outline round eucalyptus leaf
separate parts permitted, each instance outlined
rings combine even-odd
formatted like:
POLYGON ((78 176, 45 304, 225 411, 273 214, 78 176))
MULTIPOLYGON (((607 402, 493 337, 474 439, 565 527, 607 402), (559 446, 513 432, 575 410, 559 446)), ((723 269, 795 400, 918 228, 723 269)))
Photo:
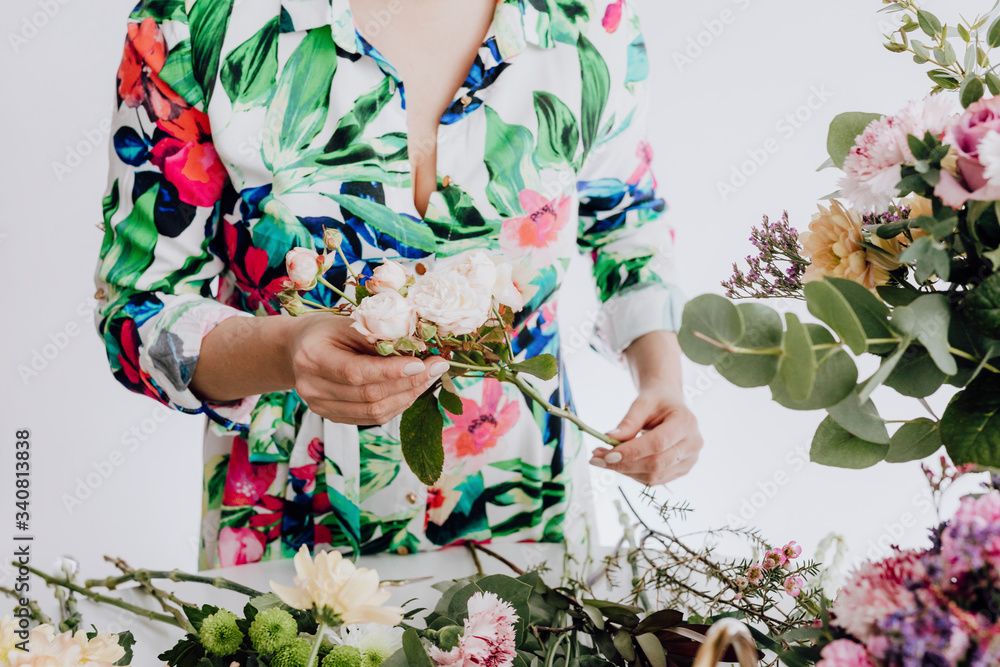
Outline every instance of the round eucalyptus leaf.
POLYGON ((711 365, 723 358, 726 353, 724 346, 734 347, 743 334, 743 324, 740 312, 732 302, 722 296, 707 294, 696 297, 685 305, 681 328, 678 334, 679 342, 683 351, 692 361, 704 365, 711 365))
POLYGON ((856 356, 865 353, 868 348, 866 331, 860 319, 845 296, 834 285, 825 281, 812 281, 805 284, 804 292, 809 312, 829 326, 840 335, 842 339, 856 356))
POLYGON ((786 331, 783 348, 783 354, 779 363, 778 375, 792 398, 799 401, 806 400, 810 397, 814 386, 818 365, 809 331, 794 313, 785 313, 786 331))
POLYGON ((948 377, 938 367, 925 348, 912 345, 905 353, 884 383, 904 396, 915 398, 925 398, 935 393, 944 384, 948 377))
MULTIPOLYGON (((739 354, 727 352, 715 365, 720 374, 727 380, 737 386, 745 388, 767 386, 777 374, 780 354, 739 354)), ((737 306, 743 320, 744 334, 738 342, 738 347, 756 350, 781 349, 783 336, 783 330, 780 315, 773 309, 758 303, 746 302, 737 306)))
POLYGON ((890 448, 885 460, 891 463, 901 463, 924 459, 936 453, 942 446, 940 427, 938 423, 929 419, 920 419, 903 425, 891 438, 890 448))
POLYGON ((890 439, 885 422, 879 414, 875 405, 871 399, 861 402, 858 394, 854 392, 837 405, 828 408, 829 415, 840 426, 856 437, 878 444, 890 445, 890 439))
POLYGON ((794 400, 782 381, 781 374, 777 375, 770 385, 773 400, 786 408, 805 411, 825 409, 836 405, 844 400, 854 391, 858 381, 858 369, 850 354, 838 347, 826 352, 820 361, 812 393, 806 400, 794 400))
POLYGON ((841 427, 832 417, 827 417, 820 425, 813 439, 810 455, 811 461, 827 466, 851 469, 863 469, 873 466, 884 459, 889 450, 889 446, 870 442, 857 437, 841 427))

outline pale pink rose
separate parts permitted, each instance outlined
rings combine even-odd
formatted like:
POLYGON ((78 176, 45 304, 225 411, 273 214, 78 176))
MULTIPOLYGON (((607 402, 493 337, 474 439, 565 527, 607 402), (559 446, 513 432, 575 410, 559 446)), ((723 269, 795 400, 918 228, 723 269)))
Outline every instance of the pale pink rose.
POLYGON ((561 196, 551 200, 546 199, 542 194, 529 190, 524 190, 519 194, 520 204, 526 215, 504 220, 501 228, 500 239, 501 247, 513 257, 530 256, 532 266, 536 268, 551 264, 555 257, 557 249, 556 245, 560 234, 570 219, 570 197, 561 196))
POLYGON ((334 259, 332 255, 319 255, 315 250, 301 247, 296 247, 287 253, 285 259, 287 273, 290 281, 296 290, 303 291, 309 291, 315 287, 319 277, 331 266, 334 259))
POLYGON ((53 627, 48 625, 40 625, 33 629, 29 636, 29 652, 11 651, 7 656, 8 663, 12 666, 55 667, 76 667, 83 665, 90 667, 110 667, 124 656, 125 652, 117 643, 117 636, 103 634, 90 641, 87 640, 85 631, 79 631, 75 634, 69 631, 56 634, 53 627))
POLYGON ((494 261, 481 251, 475 251, 456 256, 438 268, 442 271, 453 271, 465 277, 473 288, 487 294, 492 293, 497 277, 497 270, 494 261))
POLYGON ((464 622, 464 632, 458 646, 447 652, 432 646, 429 651, 430 657, 441 667, 480 667, 487 665, 494 667, 511 667, 516 656, 514 623, 519 619, 512 606, 492 593, 480 593, 475 594, 469 599, 468 608, 469 615, 464 622))
POLYGON ((835 624, 843 628, 862 641, 867 641, 876 630, 877 623, 895 612, 909 608, 916 602, 910 588, 927 582, 927 572, 920 558, 921 553, 906 550, 879 562, 866 562, 852 574, 832 606, 832 611, 836 617, 835 624))
POLYGON ((351 326, 373 344, 379 341, 393 341, 411 336, 415 333, 417 322, 417 314, 410 302, 397 292, 389 290, 363 299, 351 316, 354 322, 351 326))
POLYGON ((396 292, 405 287, 409 277, 406 272, 403 266, 391 260, 385 259, 382 264, 374 269, 372 277, 365 283, 365 286, 371 294, 378 294, 389 291, 396 292))
POLYGON ((842 639, 833 642, 824 648, 821 653, 822 660, 815 667, 877 667, 863 646, 847 639, 842 639))
POLYGON ((987 167, 981 162, 981 157, 995 164, 995 156, 990 143, 984 147, 988 150, 981 155, 982 143, 992 133, 1000 132, 1000 98, 983 98, 971 105, 945 135, 945 141, 957 151, 957 177, 946 171, 942 172, 941 180, 935 189, 935 193, 947 206, 960 209, 968 200, 989 201, 1000 199, 1000 184, 990 182, 985 172, 987 167))
POLYGON ((514 267, 507 263, 501 263, 496 266, 497 279, 493 289, 493 296, 495 301, 499 304, 509 307, 516 312, 522 310, 525 304, 525 299, 524 295, 514 281, 513 271, 514 267))
POLYGON ((481 291, 476 289, 465 276, 455 271, 433 272, 417 278, 414 286, 410 288, 407 298, 420 317, 436 325, 441 334, 465 335, 477 331, 489 319, 491 300, 484 297, 481 291))

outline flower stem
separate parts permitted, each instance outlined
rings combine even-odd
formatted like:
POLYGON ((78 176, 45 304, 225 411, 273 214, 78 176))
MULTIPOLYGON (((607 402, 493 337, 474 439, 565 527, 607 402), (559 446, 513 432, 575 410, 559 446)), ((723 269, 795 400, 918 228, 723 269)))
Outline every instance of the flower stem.
POLYGON ((499 367, 488 367, 480 366, 459 362, 453 361, 449 361, 450 365, 456 368, 469 371, 495 374, 499 371, 499 367))
MULTIPOLYGON (((29 566, 27 569, 33 574, 52 586, 65 588, 91 599, 98 603, 114 606, 150 620, 158 621, 186 630, 173 616, 163 614, 131 604, 117 598, 102 595, 64 579, 58 579, 41 571, 29 566)), ((21 565, 14 563, 14 565, 20 567, 21 565)))
POLYGON ((343 261, 346 268, 350 274, 353 278, 356 284, 360 285, 360 281, 358 276, 353 269, 350 264, 345 254, 340 246, 338 246, 337 251, 343 261))
POLYGON ((323 305, 317 302, 312 301, 307 299, 301 298, 302 303, 311 306, 313 306, 316 311, 329 312, 340 315, 345 315, 342 312, 334 308, 330 308, 323 305))
POLYGON ((317 281, 324 285, 336 294, 350 303, 356 307, 358 304, 344 293, 344 292, 325 279, 324 277, 320 276, 317 281))
POLYGON ((541 405, 548 413, 576 424, 584 432, 612 447, 619 446, 621 442, 613 439, 606 435, 597 431, 586 424, 575 414, 567 410, 554 406, 542 397, 530 384, 525 381, 515 372, 509 372, 507 381, 515 385, 525 394, 541 405))
POLYGON ((953 347, 949 347, 949 352, 953 355, 964 359, 982 364, 982 368, 993 373, 1000 373, 1000 370, 988 363, 985 363, 985 360, 976 358, 975 356, 964 351, 953 347))
POLYGON ((318 667, 317 662, 317 657, 324 637, 323 636, 326 626, 325 622, 320 622, 317 630, 316 639, 313 645, 310 657, 306 663, 307 667, 318 667))
POLYGON ((165 571, 136 570, 130 573, 116 577, 108 577, 104 579, 88 579, 84 583, 87 588, 98 586, 113 590, 117 588, 120 584, 132 581, 164 579, 176 582, 186 582, 206 584, 219 589, 233 591, 251 597, 257 597, 264 594, 257 590, 220 577, 208 577, 188 574, 177 570, 165 571))

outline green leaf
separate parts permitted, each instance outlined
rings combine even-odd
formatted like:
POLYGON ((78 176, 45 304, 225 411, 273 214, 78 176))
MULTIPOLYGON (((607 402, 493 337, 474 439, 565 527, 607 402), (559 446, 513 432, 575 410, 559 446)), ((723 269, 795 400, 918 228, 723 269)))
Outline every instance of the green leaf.
MULTIPOLYGON (((917 226, 925 230, 937 238, 944 238, 954 233, 958 220, 957 216, 952 211, 952 214, 944 216, 942 220, 934 216, 927 215, 918 217, 915 222, 917 226)), ((951 209, 942 209, 942 211, 951 211, 951 209)))
POLYGON ((853 393, 843 401, 827 410, 829 414, 839 426, 854 436, 873 443, 887 445, 891 442, 885 422, 880 416, 876 407, 870 398, 862 403, 857 393, 853 393))
POLYGON ((927 351, 921 347, 914 346, 909 348, 883 384, 905 396, 915 398, 925 398, 935 393, 945 382, 948 376, 941 372, 927 351))
POLYGON ((903 425, 891 438, 890 448, 885 460, 891 463, 902 463, 926 458, 934 454, 941 448, 942 444, 940 425, 936 422, 929 419, 920 419, 903 425))
POLYGON ((1000 76, 991 71, 986 74, 985 79, 988 88, 991 94, 995 96, 1000 95, 1000 76))
MULTIPOLYGON (((773 309, 758 303, 747 302, 738 304, 737 308, 743 321, 744 333, 737 342, 737 347, 754 350, 780 350, 784 334, 780 315, 773 309)), ((716 369, 726 379, 737 386, 747 388, 765 386, 771 383, 777 373, 780 356, 780 351, 773 354, 743 354, 726 352, 715 364, 716 369)))
POLYGON ((260 100, 264 100, 274 88, 276 83, 278 61, 277 52, 277 44, 279 17, 275 17, 269 21, 254 35, 227 55, 223 63, 220 78, 222 86, 233 105, 248 106, 260 100))
POLYGON ((987 36, 987 42, 991 48, 995 48, 1000 47, 1000 19, 998 19, 990 26, 987 36))
POLYGON ((464 411, 463 402, 459 396, 443 388, 439 393, 439 403, 442 408, 452 415, 462 415, 464 411))
POLYGON ((431 486, 437 482, 443 470, 444 459, 443 440, 443 418, 437 398, 431 390, 422 395, 403 413, 400 425, 400 437, 404 459, 414 473, 424 484, 431 486))
POLYGON ((645 617, 633 630, 637 634, 654 633, 680 625, 684 620, 682 613, 675 610, 660 610, 652 613, 645 617))
POLYGON ((619 630, 614 636, 613 640, 615 647, 624 659, 630 663, 636 661, 636 654, 632 636, 624 630, 619 630))
POLYGON ((582 77, 581 124, 584 159, 586 159, 597 140, 601 121, 610 96, 610 74, 606 62, 601 54, 581 31, 578 38, 577 47, 582 77))
POLYGON ((982 334, 991 338, 1000 338, 1000 273, 994 273, 966 296, 962 303, 962 311, 967 320, 982 334))
POLYGON ((692 361, 704 365, 713 365, 724 357, 727 351, 719 345, 733 347, 743 334, 744 328, 740 312, 732 302, 718 295, 706 294, 697 297, 686 304, 684 310, 681 329, 678 334, 682 350, 692 361), (706 338, 719 344, 713 344, 706 338))
POLYGON ((785 317, 787 329, 784 342, 784 352, 779 365, 779 374, 793 399, 803 401, 809 398, 813 388, 817 371, 817 362, 808 331, 794 313, 786 313, 785 317))
POLYGON ((521 192, 526 189, 525 176, 536 172, 532 160, 535 144, 535 139, 526 127, 504 121, 496 110, 488 105, 484 107, 486 118, 486 130, 485 161, 490 178, 487 188, 487 195, 490 202, 502 217, 513 217, 523 214, 519 197, 521 192))
POLYGON ((908 306, 897 308, 893 314, 892 323, 897 330, 915 338, 925 347, 939 369, 948 376, 955 375, 958 371, 957 362, 950 352, 949 335, 951 312, 947 297, 942 294, 927 294, 919 298, 908 306))
POLYGON ((899 261, 913 266, 917 282, 923 284, 933 276, 937 276, 940 280, 947 280, 950 276, 951 258, 945 246, 930 236, 925 236, 917 239, 899 256, 899 261))
POLYGON ((101 281, 120 287, 134 287, 155 258, 154 251, 160 238, 154 219, 154 211, 161 185, 157 184, 151 187, 136 200, 128 217, 113 227, 113 240, 102 255, 99 269, 101 281))
POLYGON ((835 165, 839 168, 843 168, 844 162, 855 144, 857 137, 862 134, 870 123, 881 118, 880 114, 849 112, 836 116, 830 126, 827 143, 828 152, 835 165))
POLYGON ((899 344, 893 353, 882 361, 879 368, 865 383, 859 394, 861 400, 867 400, 875 389, 882 385, 891 374, 904 356, 912 341, 910 337, 899 344))
POLYGON ((920 297, 923 293, 914 289, 884 286, 880 286, 876 288, 878 294, 885 302, 894 307, 906 306, 910 304, 915 300, 920 297))
POLYGON ((203 94, 199 81, 196 80, 192 60, 191 42, 189 38, 183 40, 172 47, 169 52, 167 59, 159 73, 159 78, 194 107, 204 101, 203 94))
POLYGON ((556 96, 548 92, 536 91, 534 95, 534 103, 538 124, 537 145, 536 154, 542 164, 548 166, 573 165, 580 140, 580 133, 576 117, 566 104, 556 96))
POLYGON ((604 630, 604 618, 600 611, 595 607, 591 605, 583 604, 582 609, 583 611, 598 630, 604 630))
MULTIPOLYGON (((841 348, 833 348, 820 358, 815 382, 812 393, 807 400, 794 400, 778 374, 770 385, 773 400, 786 408, 803 411, 826 409, 839 403, 855 390, 858 379, 857 366, 847 351, 841 348)), ((821 325, 808 324, 807 328, 813 344, 819 345, 835 343, 833 335, 821 325)))
POLYGON ((549 380, 556 376, 558 372, 558 362, 555 357, 550 354, 543 354, 527 359, 522 362, 510 364, 510 368, 516 372, 521 373, 526 373, 544 380, 549 380))
POLYGON ((969 76, 963 81, 960 91, 960 100, 963 108, 967 108, 982 98, 985 93, 983 82, 978 76, 969 76))
MULTIPOLYGON (((890 309, 869 290, 855 281, 841 278, 826 277, 825 281, 833 286, 846 298, 862 325, 867 339, 872 340, 894 338, 895 334, 889 326, 890 309)), ((869 351, 877 354, 890 351, 895 347, 891 344, 884 345, 871 345, 869 351)))
POLYGON ((930 37, 936 37, 941 33, 942 27, 940 20, 933 14, 925 10, 918 10, 917 15, 917 20, 922 31, 930 37))
POLYGON ((436 667, 434 662, 429 656, 419 636, 414 628, 407 628, 404 632, 402 639, 403 648, 408 664, 412 667, 436 667))
POLYGON ((636 635, 635 640, 640 647, 652 667, 667 667, 666 655, 662 646, 659 640, 654 634, 647 633, 645 634, 636 635))
POLYGON ((825 281, 812 281, 805 284, 804 291, 809 312, 832 328, 856 356, 867 352, 868 347, 866 331, 844 294, 831 284, 825 281))
POLYGON ((355 195, 326 193, 326 196, 335 201, 348 212, 356 216, 366 224, 408 247, 433 252, 437 246, 437 239, 430 227, 423 223, 398 214, 393 210, 374 201, 355 195))
POLYGON ((206 110, 209 105, 219 71, 221 53, 233 6, 234 0, 196 0, 189 13, 189 21, 192 49, 192 64, 195 77, 202 89, 206 110))
POLYGON ((941 421, 941 436, 954 463, 958 465, 971 464, 1000 468, 1000 379, 992 372, 980 376, 963 391, 957 394, 948 407, 941 421))
POLYGON ((869 442, 855 436, 843 428, 831 417, 827 417, 820 425, 813 440, 810 455, 811 460, 822 465, 851 469, 863 469, 873 466, 884 459, 889 450, 889 445, 869 442))

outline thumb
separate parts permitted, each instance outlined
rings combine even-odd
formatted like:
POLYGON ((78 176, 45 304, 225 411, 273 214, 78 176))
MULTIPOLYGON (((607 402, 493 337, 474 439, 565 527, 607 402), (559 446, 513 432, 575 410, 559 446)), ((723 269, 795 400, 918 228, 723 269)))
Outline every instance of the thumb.
POLYGON ((626 415, 615 429, 608 432, 607 435, 620 441, 625 442, 634 439, 647 423, 650 417, 650 404, 640 396, 632 405, 626 415))

